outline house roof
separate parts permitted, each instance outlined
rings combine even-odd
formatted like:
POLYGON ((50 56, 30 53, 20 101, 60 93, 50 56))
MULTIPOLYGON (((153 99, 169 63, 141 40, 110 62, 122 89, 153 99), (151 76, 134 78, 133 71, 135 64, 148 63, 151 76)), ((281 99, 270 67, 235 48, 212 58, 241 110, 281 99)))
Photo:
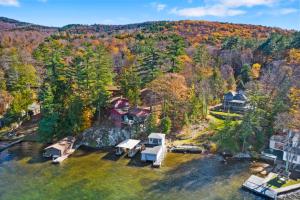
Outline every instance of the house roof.
POLYGON ((122 109, 113 108, 111 111, 111 113, 113 113, 119 115, 124 115, 128 113, 129 112, 125 111, 122 109))
POLYGON ((149 138, 162 139, 166 138, 165 137, 165 134, 159 133, 152 133, 147 137, 149 138))
POLYGON ((128 99, 122 98, 123 97, 118 97, 111 100, 111 102, 113 107, 116 108, 120 108, 129 107, 129 103, 128 99))
POLYGON ((136 107, 132 109, 129 111, 129 114, 134 115, 138 117, 146 117, 151 113, 150 108, 146 107, 148 108, 145 107, 144 109, 144 107, 140 108, 138 107, 136 107))
POLYGON ((161 144, 160 146, 148 147, 144 148, 146 149, 141 152, 143 154, 152 154, 157 155, 158 153, 162 148, 161 144))
POLYGON ((71 136, 69 136, 61 140, 56 143, 45 148, 45 150, 52 148, 53 148, 57 149, 61 151, 65 151, 66 149, 70 148, 71 145, 75 142, 75 138, 71 136))
POLYGON ((141 142, 139 141, 141 140, 127 139, 123 141, 116 146, 117 147, 121 148, 132 149, 141 142))

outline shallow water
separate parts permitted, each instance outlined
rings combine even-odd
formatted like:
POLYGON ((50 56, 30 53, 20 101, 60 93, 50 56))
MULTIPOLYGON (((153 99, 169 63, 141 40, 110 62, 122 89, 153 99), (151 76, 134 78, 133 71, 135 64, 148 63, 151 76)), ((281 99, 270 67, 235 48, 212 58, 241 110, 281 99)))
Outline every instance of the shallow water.
POLYGON ((49 161, 42 158, 41 156, 42 144, 24 142, 0 153, 0 200, 39 200, 43 199, 52 200, 98 199, 105 200, 114 200, 141 199, 150 200, 154 199, 167 200, 196 200, 203 199, 207 200, 236 199, 262 199, 240 189, 241 184, 248 178, 250 174, 248 170, 249 163, 245 162, 238 162, 230 163, 226 165, 220 162, 217 156, 204 157, 197 154, 178 154, 168 153, 162 168, 154 169, 149 165, 143 164, 139 161, 139 155, 133 160, 126 158, 121 158, 115 157, 110 151, 93 151, 85 149, 81 149, 77 151, 60 165, 54 165, 49 161))

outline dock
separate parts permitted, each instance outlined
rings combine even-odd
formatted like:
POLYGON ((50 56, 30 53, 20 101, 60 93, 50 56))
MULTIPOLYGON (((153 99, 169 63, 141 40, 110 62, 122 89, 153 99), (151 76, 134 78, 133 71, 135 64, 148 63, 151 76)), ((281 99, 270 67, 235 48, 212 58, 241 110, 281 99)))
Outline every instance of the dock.
POLYGON ((8 144, 0 145, 0 152, 8 148, 13 146, 14 145, 19 143, 23 141, 23 139, 18 139, 18 140, 11 142, 6 143, 8 144))
POLYGON ((253 192, 262 196, 263 196, 274 199, 277 197, 277 192, 272 189, 271 187, 267 186, 265 179, 254 175, 251 175, 249 179, 245 181, 244 185, 243 183, 243 188, 245 188, 253 192))
POLYGON ((273 177, 274 179, 274 173, 270 173, 266 178, 262 178, 254 175, 251 175, 249 179, 245 181, 242 187, 251 191, 259 195, 267 197, 273 199, 277 199, 278 195, 285 194, 295 191, 300 189, 300 183, 284 187, 278 188, 272 188, 269 184, 268 186, 268 181, 270 181, 273 177))
POLYGON ((202 153, 203 149, 199 146, 187 145, 184 145, 180 146, 174 146, 170 148, 171 153, 172 152, 179 153, 202 153))

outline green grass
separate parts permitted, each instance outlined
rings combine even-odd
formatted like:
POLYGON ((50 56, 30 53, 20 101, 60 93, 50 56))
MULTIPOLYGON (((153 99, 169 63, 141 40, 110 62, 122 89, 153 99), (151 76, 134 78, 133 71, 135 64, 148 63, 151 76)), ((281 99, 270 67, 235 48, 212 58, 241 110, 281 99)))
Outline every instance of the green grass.
POLYGON ((300 179, 294 180, 289 179, 289 180, 285 182, 281 181, 276 175, 276 177, 270 180, 267 184, 270 186, 272 187, 270 188, 276 189, 289 186, 291 185, 298 184, 300 183, 300 179))
POLYGON ((242 115, 241 114, 233 113, 224 112, 214 111, 210 111, 211 115, 212 114, 224 116, 233 117, 241 117, 242 115))

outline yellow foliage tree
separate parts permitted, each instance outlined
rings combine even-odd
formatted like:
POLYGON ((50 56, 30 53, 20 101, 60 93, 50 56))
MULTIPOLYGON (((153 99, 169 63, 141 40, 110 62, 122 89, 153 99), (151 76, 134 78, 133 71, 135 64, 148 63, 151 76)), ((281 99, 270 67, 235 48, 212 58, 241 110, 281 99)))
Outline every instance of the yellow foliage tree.
POLYGON ((253 79, 255 79, 259 78, 260 74, 261 66, 259 63, 256 63, 252 65, 251 71, 251 75, 253 79))

